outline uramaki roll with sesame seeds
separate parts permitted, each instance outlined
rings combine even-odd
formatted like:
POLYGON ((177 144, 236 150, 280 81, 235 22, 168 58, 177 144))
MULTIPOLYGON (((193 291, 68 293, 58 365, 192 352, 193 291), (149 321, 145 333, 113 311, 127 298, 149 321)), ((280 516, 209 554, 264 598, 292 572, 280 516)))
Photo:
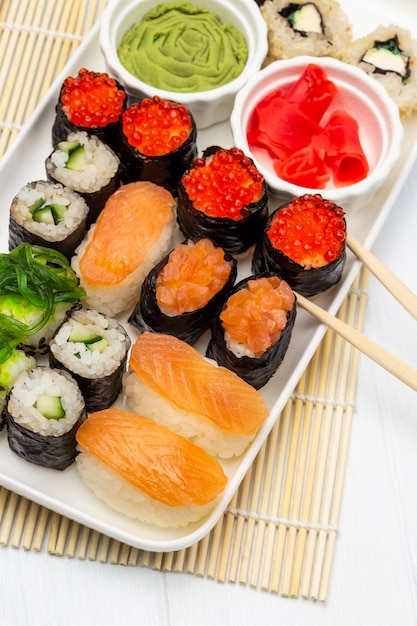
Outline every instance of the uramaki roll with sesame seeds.
POLYGON ((255 248, 252 260, 252 270, 257 273, 267 271, 277 272, 294 290, 307 297, 315 295, 331 287, 340 280, 346 260, 346 223, 343 209, 333 202, 322 198, 320 194, 304 194, 277 208, 270 216, 266 226, 255 248))

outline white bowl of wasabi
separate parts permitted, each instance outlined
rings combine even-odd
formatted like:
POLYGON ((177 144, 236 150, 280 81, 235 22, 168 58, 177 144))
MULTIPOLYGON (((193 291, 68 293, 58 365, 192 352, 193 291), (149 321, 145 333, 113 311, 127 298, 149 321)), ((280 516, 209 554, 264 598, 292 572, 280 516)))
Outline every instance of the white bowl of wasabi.
POLYGON ((120 0, 111 2, 102 16, 100 31, 100 46, 109 73, 125 87, 132 101, 155 96, 182 103, 187 106, 194 118, 198 128, 205 128, 229 118, 236 93, 261 67, 268 51, 267 28, 258 6, 254 0, 188 0, 176 2, 169 0, 120 0))

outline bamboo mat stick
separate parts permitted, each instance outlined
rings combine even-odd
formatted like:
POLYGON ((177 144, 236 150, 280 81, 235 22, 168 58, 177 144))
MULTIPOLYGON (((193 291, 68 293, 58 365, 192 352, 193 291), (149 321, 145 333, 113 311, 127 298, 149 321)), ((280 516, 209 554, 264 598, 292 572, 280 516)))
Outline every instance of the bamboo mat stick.
MULTIPOLYGON (((291 407, 291 401, 288 401, 283 410, 280 421, 279 428, 280 432, 279 437, 279 445, 277 449, 277 467, 275 475, 275 482, 270 509, 271 513, 271 517, 278 517, 279 505, 281 497, 281 487, 284 475, 285 469, 286 451, 290 429, 291 407)), ((270 584, 270 574, 272 567, 273 552, 276 530, 275 522, 271 520, 268 524, 265 548, 265 558, 261 583, 261 588, 265 590, 269 590, 270 584)))
MULTIPOLYGON (((207 536, 207 542, 204 542, 204 550, 200 551, 202 555, 207 548, 208 552, 205 562, 206 566, 206 574, 208 578, 215 579, 218 561, 221 550, 221 545, 223 534, 223 528, 225 521, 225 517, 223 514, 212 530, 211 537, 210 550, 208 550, 209 546, 209 536, 207 536)), ((197 575, 203 575, 203 566, 202 559, 199 558, 197 571, 196 572, 197 575)))
POLYGON ((71 524, 67 542, 66 549, 65 553, 68 558, 74 558, 75 556, 77 545, 80 529, 80 525, 76 522, 72 521, 71 524))
POLYGON ((100 534, 96 531, 92 531, 91 534, 90 539, 90 543, 88 553, 88 559, 91 561, 95 560, 98 558, 99 550, 100 538, 100 534))
MULTIPOLYGON (((2 22, 6 22, 7 20, 7 16, 10 6, 10 4, 11 0, 3 0, 0 4, 0 21, 2 22)), ((14 2, 14 6, 16 7, 17 2, 14 2)), ((10 19, 12 19, 12 16, 10 16, 10 19)))
POLYGON ((188 549, 187 558, 187 564, 186 566, 188 571, 193 572, 195 571, 195 566, 197 557, 198 549, 198 544, 194 544, 188 549))
MULTIPOLYGON (((351 426, 353 415, 353 407, 356 391, 356 384, 359 367, 359 351, 352 349, 351 362, 351 374, 347 396, 347 406, 343 424, 342 443, 339 453, 339 462, 338 471, 336 476, 333 503, 330 519, 330 525, 336 527, 338 523, 341 503, 343 486, 347 462, 347 458, 350 439, 351 426)), ((336 531, 330 531, 329 538, 323 568, 323 572, 320 586, 318 599, 323 602, 326 600, 329 586, 331 565, 332 565, 336 538, 336 531)), ((363 271, 360 277, 360 293, 359 297, 351 298, 351 315, 350 319, 353 320, 357 311, 357 320, 356 327, 362 330, 364 323, 366 304, 367 272, 363 271), (359 298, 359 307, 357 301, 359 298)))
MULTIPOLYGON (((308 463, 308 447, 310 435, 311 423, 311 413, 305 411, 305 404, 303 399, 296 399, 302 413, 301 434, 299 453, 299 458, 295 475, 295 482, 290 514, 290 519, 295 520, 299 519, 302 502, 303 490, 305 479, 306 470, 308 463)), ((286 555, 283 578, 281 586, 281 594, 284 596, 290 596, 292 592, 291 587, 292 578, 294 571, 295 552, 299 528, 294 525, 289 527, 288 534, 286 555)), ((304 384, 300 389, 300 393, 303 394, 306 388, 304 379, 304 384)))
POLYGON ((215 537, 215 540, 212 544, 211 539, 211 535, 215 536, 215 530, 219 531, 218 530, 218 525, 216 525, 211 534, 209 533, 199 541, 196 563, 194 570, 195 574, 202 577, 205 575, 206 570, 206 566, 208 562, 210 553, 217 558, 219 547, 220 536, 218 532, 215 537))
POLYGON ((79 540, 77 552, 77 558, 84 561, 87 557, 88 545, 89 542, 90 530, 85 526, 81 528, 81 534, 79 540))
MULTIPOLYGON (((309 510, 311 499, 312 485, 314 484, 314 480, 316 461, 315 452, 320 431, 316 426, 317 422, 314 418, 314 412, 315 404, 313 400, 320 363, 319 359, 321 352, 320 348, 316 350, 309 367, 309 379, 307 389, 307 397, 305 400, 304 408, 305 414, 304 419, 309 424, 310 448, 308 454, 307 464, 305 470, 305 481, 302 501, 299 513, 299 519, 303 522, 308 522, 308 517, 305 513, 306 509, 309 510)), ((298 532, 297 542, 293 558, 293 567, 291 585, 289 591, 290 597, 298 597, 302 572, 303 556, 307 529, 301 522, 298 532)))
POLYGON ((186 550, 184 549, 180 549, 182 550, 177 551, 174 556, 174 564, 173 571, 177 573, 179 573, 183 572, 186 554, 186 550))
POLYGON ((98 558, 101 563, 106 563, 108 559, 110 544, 110 538, 105 535, 99 535, 98 558))
MULTIPOLYGON (((295 400, 292 403, 293 414, 292 419, 290 443, 287 462, 283 496, 280 513, 280 517, 284 519, 289 519, 290 513, 291 500, 293 492, 293 479, 295 475, 301 425, 302 409, 302 402, 295 400)), ((285 562, 284 557, 285 544, 287 536, 287 526, 285 522, 279 522, 277 532, 277 542, 275 554, 275 562, 272 573, 271 588, 274 592, 278 593, 283 570, 283 566, 285 562)), ((305 371, 299 385, 300 390, 304 388, 305 380, 305 371)))
POLYGON ((151 565, 151 553, 148 551, 141 551, 140 556, 140 565, 143 567, 150 567, 151 565))
MULTIPOLYGON (((262 482, 265 462, 266 448, 265 442, 261 447, 252 466, 253 470, 253 477, 248 511, 257 511, 259 498, 262 491, 262 482)), ((239 571, 239 582, 246 585, 248 578, 248 573, 251 562, 251 556, 255 530, 257 525, 253 516, 247 519, 245 539, 242 546, 242 553, 239 571)))
POLYGON ((59 533, 60 517, 58 513, 53 512, 51 518, 48 543, 47 550, 49 554, 54 554, 56 549, 56 545, 59 533))
POLYGON ((50 512, 45 507, 40 507, 40 512, 32 544, 32 549, 36 551, 41 551, 43 546, 46 530, 48 525, 48 521, 50 516, 50 512))
POLYGON ((7 501, 7 505, 4 516, 2 520, 2 523, 0 535, 0 545, 7 545, 10 536, 11 530, 13 524, 14 518, 18 504, 19 496, 13 492, 9 492, 9 497, 7 501))
POLYGON ((251 478, 252 471, 250 469, 246 474, 239 489, 239 498, 238 513, 235 522, 235 531, 233 539, 233 544, 231 554, 228 578, 229 582, 237 582, 237 573, 239 565, 240 550, 243 543, 245 520, 244 516, 239 513, 239 509, 247 510, 248 500, 250 496, 251 478))
POLYGON ((139 552, 138 548, 134 547, 131 547, 129 555, 128 564, 130 566, 136 566, 138 563, 139 556, 139 552))
POLYGON ((153 559, 153 569, 156 570, 160 571, 162 568, 163 553, 155 553, 153 559))
POLYGON ((274 481, 275 454, 278 444, 278 435, 279 429, 276 423, 264 445, 268 447, 268 452, 265 467, 265 477, 261 497, 260 505, 259 509, 262 517, 258 520, 258 526, 256 540, 254 548, 253 562, 251 576, 249 582, 252 587, 256 587, 258 583, 259 574, 261 570, 261 566, 265 533, 267 526, 266 520, 268 513, 268 507, 270 500, 270 496, 274 481))
POLYGON ((20 496, 19 501, 19 505, 17 515, 14 526, 13 531, 11 538, 10 545, 15 548, 19 547, 21 543, 25 525, 26 521, 27 514, 29 506, 29 501, 25 498, 20 496))
POLYGON ((38 518, 39 509, 40 509, 39 505, 31 501, 28 514, 26 516, 25 521, 24 532, 22 542, 22 546, 24 550, 30 550, 32 546, 34 535, 35 530, 38 518))
POLYGON ((111 564, 116 564, 118 563, 120 548, 121 545, 119 541, 112 538, 109 542, 110 548, 107 559, 111 564))
POLYGON ((0 521, 2 521, 5 513, 8 496, 9 493, 7 489, 3 487, 0 487, 0 521))
POLYGON ((230 548, 232 544, 235 519, 234 513, 232 511, 237 507, 238 497, 238 489, 233 496, 229 505, 229 507, 226 511, 224 522, 224 529, 222 547, 220 554, 217 578, 218 582, 225 582, 230 552, 230 548))
MULTIPOLYGON (((332 421, 333 407, 329 402, 324 408, 323 412, 322 427, 320 446, 317 456, 317 465, 316 480, 312 500, 312 508, 310 512, 310 522, 314 525, 318 525, 320 520, 320 511, 325 480, 327 458, 330 442, 332 421)), ((302 597, 308 597, 314 568, 314 562, 316 542, 318 531, 316 528, 311 528, 308 535, 307 544, 305 576, 303 576, 302 591, 302 597)), ((329 372, 324 371, 321 375, 327 379, 329 373, 328 383, 326 387, 326 397, 334 399, 337 382, 338 367, 332 367, 329 372)), ((332 336, 333 343, 332 352, 332 362, 337 364, 339 362, 342 346, 342 340, 338 335, 332 336)))

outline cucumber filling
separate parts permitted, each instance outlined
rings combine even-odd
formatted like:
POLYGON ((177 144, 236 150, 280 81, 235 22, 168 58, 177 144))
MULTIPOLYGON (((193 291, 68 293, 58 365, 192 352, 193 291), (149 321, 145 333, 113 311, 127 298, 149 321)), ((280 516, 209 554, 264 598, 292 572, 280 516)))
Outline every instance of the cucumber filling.
POLYGON ((322 17, 320 12, 314 3, 309 2, 307 3, 291 3, 284 8, 280 13, 282 17, 286 18, 290 26, 301 35, 306 37, 308 33, 313 33, 323 35, 324 33, 324 27, 322 17))
POLYGON ((410 75, 410 59, 400 48, 397 36, 385 41, 375 41, 373 47, 367 50, 362 59, 363 62, 373 65, 376 73, 384 74, 391 72, 398 74, 404 82, 410 75))
POLYGON ((101 335, 95 332, 77 321, 73 321, 71 330, 68 341, 78 343, 83 343, 91 351, 97 350, 102 354, 108 345, 108 341, 101 335))
POLYGON ((49 204, 41 198, 32 205, 28 207, 34 221, 38 223, 43 223, 51 225, 58 225, 64 218, 65 213, 68 208, 64 205, 53 203, 49 204))
POLYGON ((65 166, 66 168, 74 171, 83 172, 88 168, 89 164, 88 158, 85 149, 84 145, 76 141, 63 141, 58 144, 58 148, 63 152, 68 153, 68 158, 65 166))
POLYGON ((45 394, 40 394, 37 398, 35 403, 35 407, 45 418, 50 419, 54 419, 58 420, 65 417, 65 411, 62 405, 61 396, 53 396, 45 394))

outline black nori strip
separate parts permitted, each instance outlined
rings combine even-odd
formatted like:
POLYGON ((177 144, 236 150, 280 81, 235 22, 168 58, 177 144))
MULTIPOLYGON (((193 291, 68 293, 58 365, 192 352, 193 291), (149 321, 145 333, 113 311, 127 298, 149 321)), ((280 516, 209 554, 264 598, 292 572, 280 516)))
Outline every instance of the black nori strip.
POLYGON ((75 460, 77 453, 76 446, 77 444, 75 435, 80 425, 87 418, 87 413, 84 406, 71 430, 60 436, 44 436, 34 432, 24 427, 17 423, 6 409, 5 414, 7 426, 9 448, 20 457, 31 463, 50 469, 62 471, 71 465, 75 460))
MULTIPOLYGON (((292 308, 287 314, 287 322, 277 342, 259 358, 244 356, 238 357, 228 349, 224 335, 224 329, 219 315, 213 320, 211 331, 211 338, 207 347, 206 356, 215 360, 218 364, 231 370, 256 389, 263 387, 275 373, 285 357, 290 341, 296 317, 296 299, 292 308)), ((236 284, 230 295, 245 287, 249 280, 278 275, 274 273, 266 272, 260 275, 252 275, 242 280, 236 284)))
POLYGON ((73 371, 63 363, 49 350, 49 361, 50 367, 62 370, 70 374, 73 379, 77 382, 84 399, 86 405, 87 411, 92 412, 109 408, 116 400, 122 390, 122 379, 123 375, 126 370, 127 358, 127 353, 130 346, 130 340, 122 325, 119 330, 128 338, 126 346, 126 354, 116 369, 110 375, 99 377, 94 377, 93 371, 90 379, 73 371))
MULTIPOLYGON (((72 187, 61 180, 54 177, 55 167, 51 161, 51 157, 55 149, 50 154, 45 161, 45 168, 48 181, 56 183, 61 183, 77 192, 81 196, 83 197, 89 207, 89 211, 87 217, 87 226, 89 226, 96 221, 98 217, 105 205, 107 200, 122 184, 122 169, 119 157, 114 153, 119 162, 119 167, 115 174, 106 185, 93 192, 82 192, 78 187, 72 187)), ((106 146, 108 150, 112 149, 108 146, 106 146)))
POLYGON ((104 143, 111 147, 117 153, 119 142, 119 129, 120 121, 123 111, 127 109, 128 97, 126 91, 122 85, 115 79, 118 89, 124 91, 126 95, 123 106, 123 110, 117 121, 109 123, 105 126, 97 127, 85 127, 76 125, 69 121, 67 116, 62 108, 61 101, 63 86, 61 88, 58 101, 55 107, 55 117, 52 129, 52 145, 55 146, 60 142, 66 139, 67 135, 73 132, 79 131, 83 131, 96 136, 104 143))
MULTIPOLYGON (((268 216, 268 195, 266 183, 263 182, 263 194, 257 202, 250 203, 247 207, 247 215, 238 220, 228 218, 208 216, 203 212, 194 208, 193 202, 189 198, 182 181, 179 182, 178 191, 177 221, 183 234, 189 239, 206 237, 211 239, 227 252, 233 255, 240 255, 248 251, 256 242, 265 226, 268 216)), ((202 153, 204 157, 208 156, 221 149, 217 146, 211 146, 202 153)))
POLYGON ((159 308, 156 296, 156 281, 159 272, 168 261, 170 252, 166 257, 151 270, 143 283, 140 298, 129 318, 128 322, 138 329, 170 334, 192 345, 211 325, 213 317, 217 315, 230 292, 237 276, 237 260, 226 252, 225 259, 231 266, 231 271, 228 279, 222 289, 202 308, 175 316, 169 316, 163 313, 159 308))
POLYGON ((274 247, 267 234, 271 222, 276 212, 287 205, 283 205, 270 215, 267 225, 262 234, 255 247, 252 259, 252 272, 256 274, 267 272, 274 272, 281 276, 290 286, 294 290, 307 297, 315 295, 324 291, 337 283, 340 279, 345 265, 346 257, 346 250, 344 246, 339 256, 332 262, 318 268, 311 268, 307 269, 287 256, 280 250, 274 247))
POLYGON ((9 221, 9 250, 11 250, 21 243, 25 242, 33 245, 37 245, 54 249, 64 255, 69 261, 73 255, 75 250, 84 238, 87 229, 86 224, 86 219, 83 219, 77 227, 64 239, 60 241, 50 241, 32 232, 23 226, 19 224, 10 216, 9 221))
POLYGON ((123 179, 127 182, 133 182, 141 180, 153 182, 155 184, 162 186, 176 197, 179 181, 184 173, 192 164, 198 153, 196 141, 197 133, 195 121, 191 113, 189 113, 192 124, 192 129, 190 135, 178 148, 166 154, 158 156, 149 156, 142 153, 137 149, 129 144, 120 124, 120 131, 118 151, 117 152, 121 160, 123 171, 123 179))

